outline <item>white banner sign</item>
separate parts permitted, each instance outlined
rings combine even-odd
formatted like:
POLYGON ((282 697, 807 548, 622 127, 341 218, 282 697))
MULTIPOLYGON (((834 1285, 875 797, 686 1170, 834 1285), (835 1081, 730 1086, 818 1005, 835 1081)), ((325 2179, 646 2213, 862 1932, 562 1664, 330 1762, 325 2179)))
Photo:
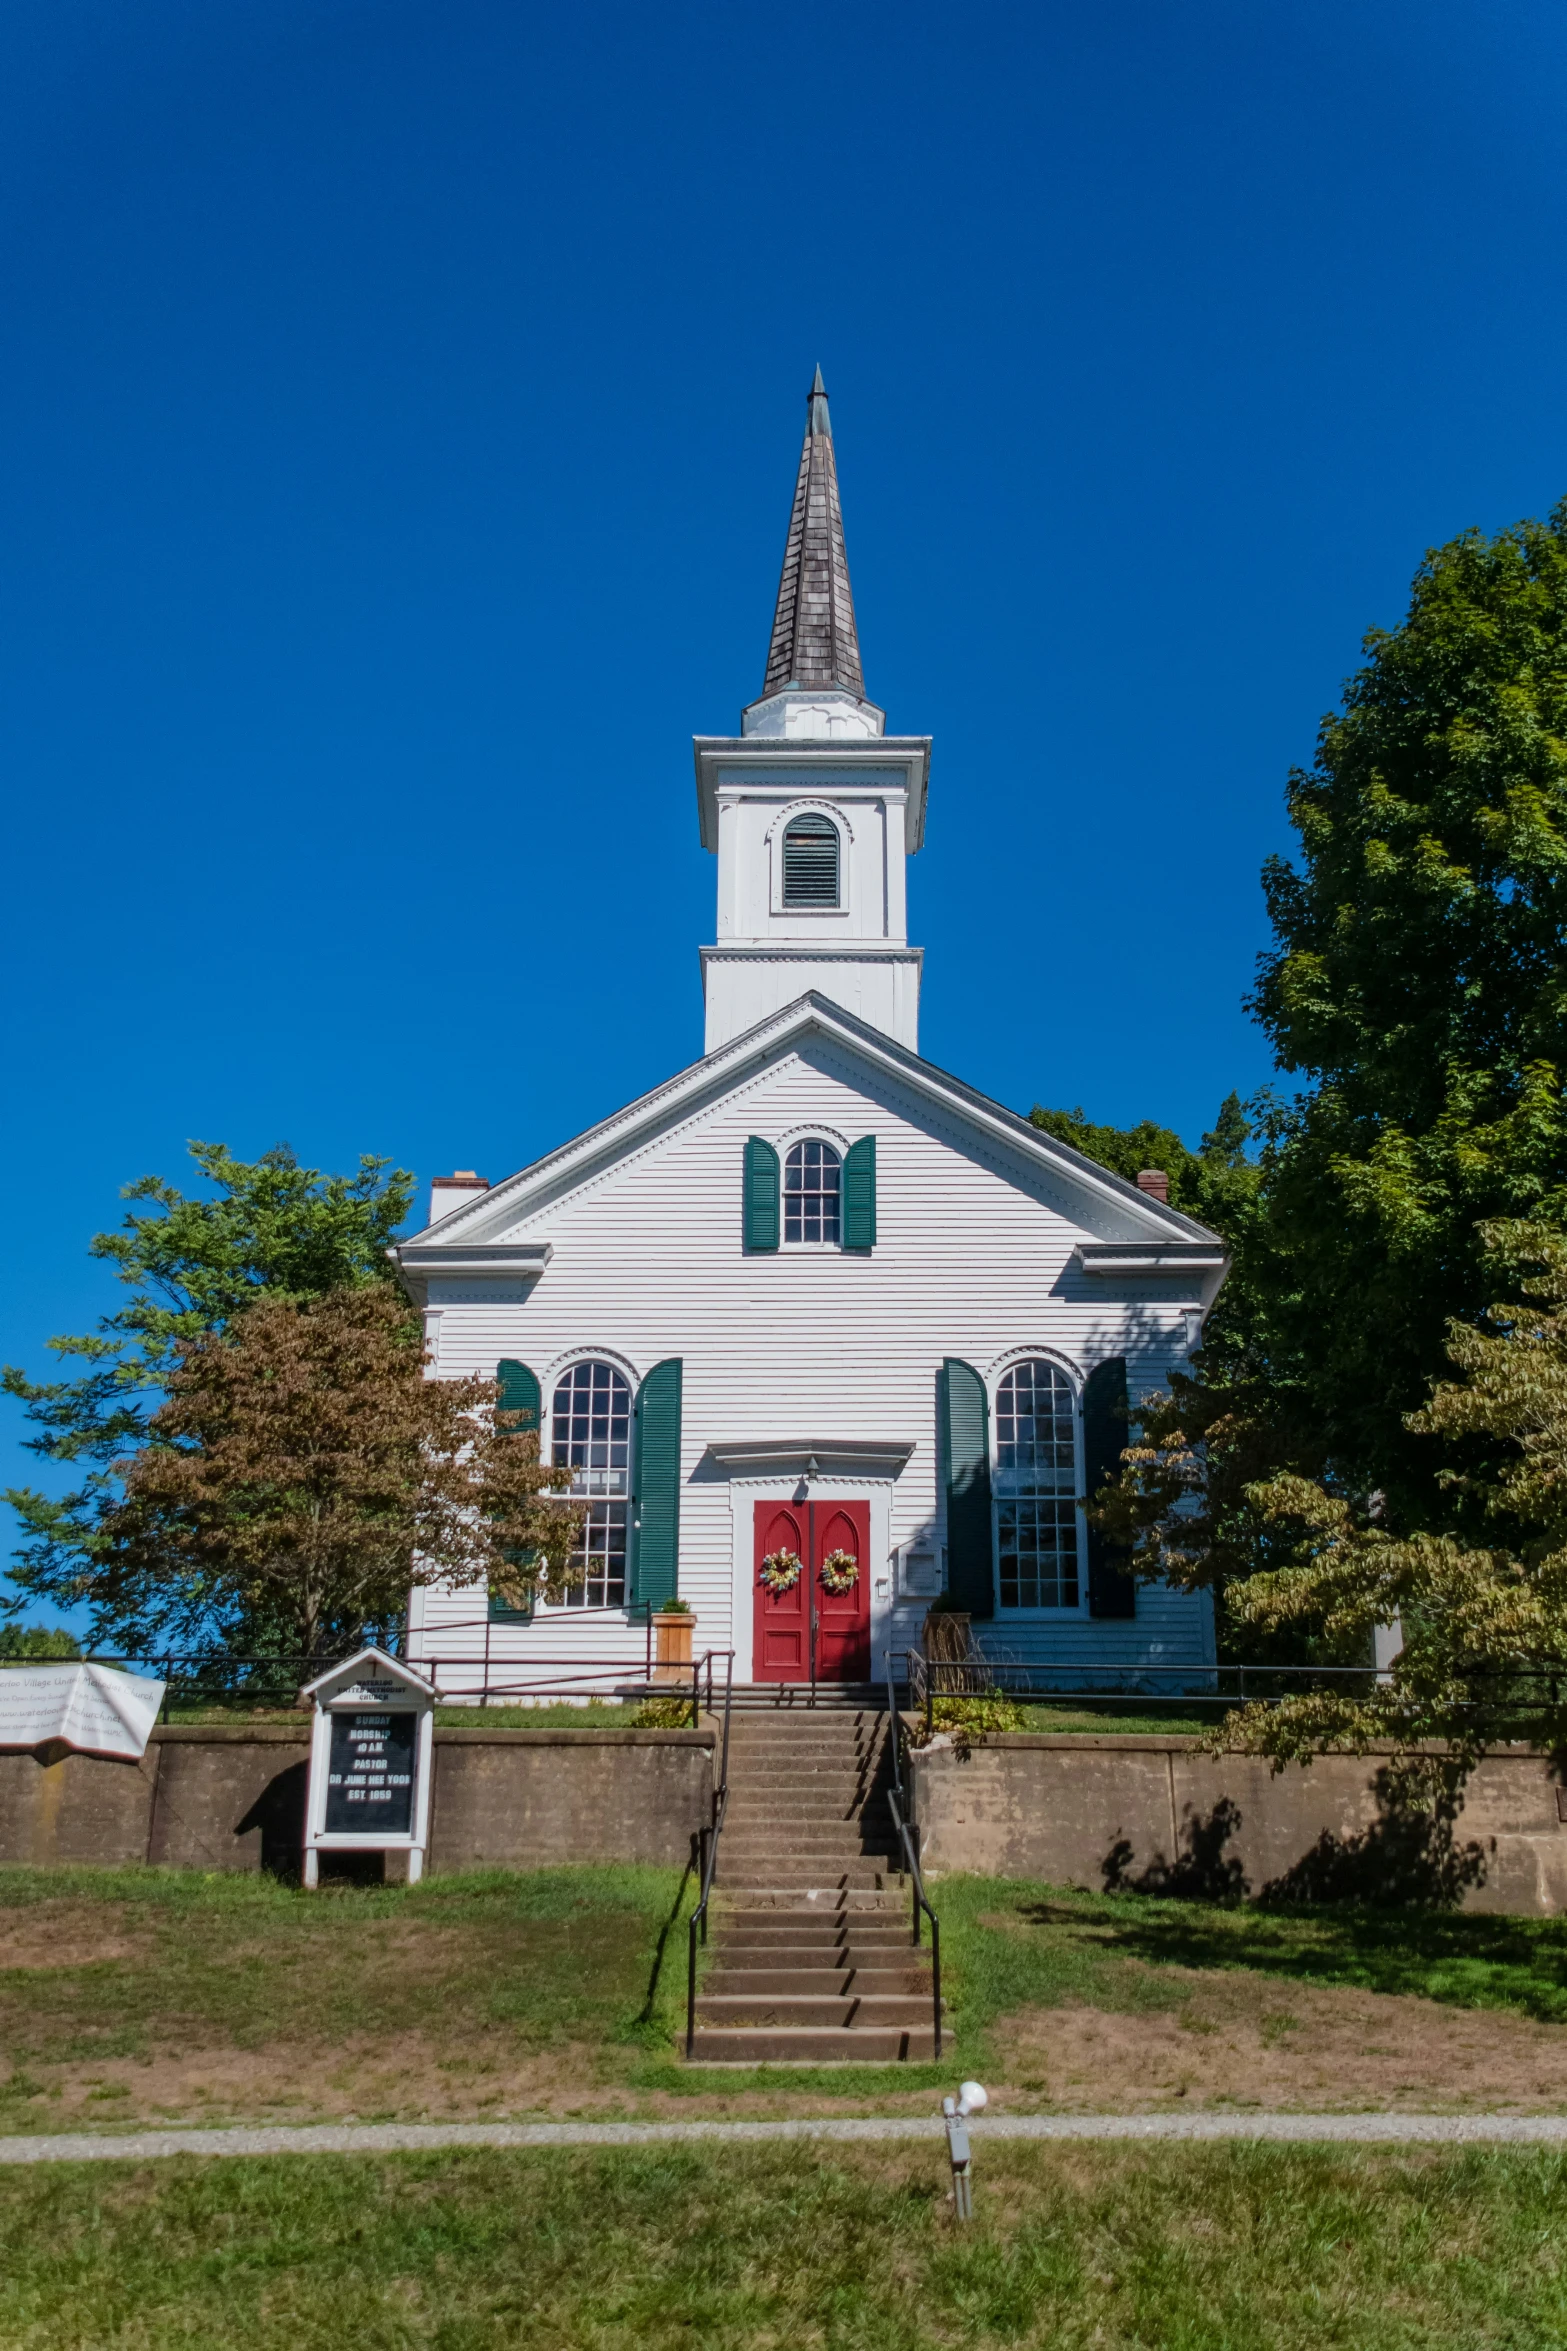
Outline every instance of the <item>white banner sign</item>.
POLYGON ((74 1663, 57 1665, 10 1668, 0 1671, 0 1748, 33 1748, 53 1742, 86 1753, 135 1759, 142 1756, 162 1704, 166 1683, 98 1664, 74 1663))

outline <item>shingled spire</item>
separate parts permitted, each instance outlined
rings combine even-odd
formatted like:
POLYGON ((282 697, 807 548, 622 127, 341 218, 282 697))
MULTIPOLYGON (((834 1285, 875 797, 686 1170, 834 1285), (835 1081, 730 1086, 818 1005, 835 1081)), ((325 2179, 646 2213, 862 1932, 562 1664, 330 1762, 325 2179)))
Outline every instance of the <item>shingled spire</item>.
POLYGON ((808 399, 808 416, 786 546, 762 699, 791 686, 822 689, 835 686, 863 700, 864 686, 845 545, 827 397, 819 364, 808 399))

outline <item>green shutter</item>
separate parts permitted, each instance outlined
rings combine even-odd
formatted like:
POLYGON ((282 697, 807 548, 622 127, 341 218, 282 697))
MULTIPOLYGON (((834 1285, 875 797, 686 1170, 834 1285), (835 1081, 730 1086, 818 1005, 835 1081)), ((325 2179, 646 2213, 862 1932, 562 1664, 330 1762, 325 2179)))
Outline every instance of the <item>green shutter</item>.
MULTIPOLYGON (((1120 1475, 1122 1450, 1129 1441, 1127 1369, 1124 1357, 1107 1359, 1094 1367, 1085 1384, 1083 1403, 1085 1495, 1091 1503, 1102 1486, 1120 1475)), ((1136 1584, 1126 1547, 1115 1544, 1090 1523, 1088 1536, 1090 1616, 1102 1619, 1129 1619, 1136 1615, 1136 1584)))
POLYGON ((744 1166, 744 1247, 752 1251, 778 1251, 780 1236, 780 1165, 777 1151, 764 1139, 753 1136, 746 1142, 744 1166))
POLYGON ((949 1358, 942 1367, 941 1416, 945 1460, 948 1564, 947 1599, 953 1607, 967 1611, 975 1618, 991 1618, 995 1611, 988 1403, 982 1378, 968 1363, 949 1358))
POLYGON ((632 1599, 656 1608, 677 1595, 678 1581, 682 1376, 682 1359, 669 1359, 652 1367, 637 1392, 634 1420, 634 1461, 632 1487, 632 1599))
MULTIPOLYGON (((517 1425, 519 1433, 539 1433, 541 1426, 541 1390, 537 1376, 527 1365, 508 1358, 497 1365, 496 1378, 500 1392, 497 1399, 497 1410, 528 1415, 517 1425)), ((498 1624, 531 1622, 533 1606, 517 1607, 491 1592, 488 1604, 489 1622, 498 1624)), ((520 1558, 514 1564, 524 1564, 520 1558)))
POLYGON ((847 1249, 870 1250, 875 1247, 877 1236, 876 1201, 876 1141, 874 1136, 867 1136, 851 1145, 842 1162, 842 1244, 847 1249))

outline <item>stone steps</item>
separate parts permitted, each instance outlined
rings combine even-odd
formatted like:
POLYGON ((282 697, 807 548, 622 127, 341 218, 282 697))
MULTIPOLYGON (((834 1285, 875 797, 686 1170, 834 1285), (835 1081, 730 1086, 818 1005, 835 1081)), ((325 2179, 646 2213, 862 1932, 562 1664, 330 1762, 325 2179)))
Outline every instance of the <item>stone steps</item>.
POLYGON ((918 2027, 931 2021, 930 1995, 842 1996, 827 1991, 821 1994, 768 1994, 755 1989, 737 1994, 699 1994, 697 2005, 698 2024, 712 2027, 792 2026, 843 2030, 881 2026, 918 2027))
POLYGON ((841 2001, 916 1996, 924 2002, 923 2014, 929 2012, 930 1983, 918 1968, 868 1964, 817 1966, 811 1954, 797 1954, 799 1964, 778 1966, 725 1946, 718 1966, 704 1979, 700 2002, 715 1999, 743 1999, 748 1997, 817 1999, 824 1996, 841 2001))
POLYGON ((874 2064, 929 2060, 935 2052, 929 1949, 912 1945, 908 1899, 887 1799, 887 1716, 863 1693, 839 1692, 813 1710, 794 1696, 751 1704, 731 1722, 726 1821, 720 1843, 707 1965, 697 1989, 693 2061, 720 2065, 874 2064))
MULTIPOLYGON (((795 2026, 751 2028, 699 2026, 694 2037, 692 2063, 741 2066, 862 2065, 933 2061, 935 2053, 933 2024, 926 2022, 923 2026, 903 2027, 848 2026, 828 2029, 795 2026)), ((949 2046, 953 2037, 949 2028, 944 2028, 944 2041, 949 2046)))

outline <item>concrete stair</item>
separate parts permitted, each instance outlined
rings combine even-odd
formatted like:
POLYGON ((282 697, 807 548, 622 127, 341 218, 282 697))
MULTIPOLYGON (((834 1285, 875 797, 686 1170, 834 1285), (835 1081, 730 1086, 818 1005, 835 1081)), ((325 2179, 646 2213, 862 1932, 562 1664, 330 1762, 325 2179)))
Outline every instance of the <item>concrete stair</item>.
POLYGON ((886 1799, 890 1775, 887 1716, 857 1692, 844 1692, 824 1706, 758 1705, 732 1719, 726 1823, 721 1837, 707 1963, 699 1983, 693 2061, 707 2064, 792 2065, 930 2060, 935 2054, 929 1952, 911 1944, 910 1904, 886 1799))

